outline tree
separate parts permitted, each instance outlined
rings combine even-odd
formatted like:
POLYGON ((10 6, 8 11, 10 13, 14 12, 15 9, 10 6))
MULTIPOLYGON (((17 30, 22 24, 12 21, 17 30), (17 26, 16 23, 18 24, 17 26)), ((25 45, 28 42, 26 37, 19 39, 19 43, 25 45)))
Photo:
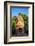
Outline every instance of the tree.
POLYGON ((16 28, 16 22, 14 21, 12 21, 12 28, 16 28))

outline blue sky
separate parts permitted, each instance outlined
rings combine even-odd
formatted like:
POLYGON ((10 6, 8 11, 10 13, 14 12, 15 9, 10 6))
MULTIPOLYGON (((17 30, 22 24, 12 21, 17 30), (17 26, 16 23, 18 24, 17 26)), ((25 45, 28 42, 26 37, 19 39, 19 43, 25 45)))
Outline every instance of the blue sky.
POLYGON ((24 7, 26 8, 11 8, 11 15, 16 16, 20 13, 22 13, 28 15, 28 8, 24 7))

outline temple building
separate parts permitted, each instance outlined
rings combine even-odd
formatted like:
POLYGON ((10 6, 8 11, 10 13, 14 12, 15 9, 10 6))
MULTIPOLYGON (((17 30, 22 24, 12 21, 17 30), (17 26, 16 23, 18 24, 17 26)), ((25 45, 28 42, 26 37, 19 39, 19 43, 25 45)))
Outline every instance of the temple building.
POLYGON ((18 28, 22 29, 24 26, 24 21, 22 17, 23 16, 17 16, 16 21, 16 29, 20 29, 18 28))

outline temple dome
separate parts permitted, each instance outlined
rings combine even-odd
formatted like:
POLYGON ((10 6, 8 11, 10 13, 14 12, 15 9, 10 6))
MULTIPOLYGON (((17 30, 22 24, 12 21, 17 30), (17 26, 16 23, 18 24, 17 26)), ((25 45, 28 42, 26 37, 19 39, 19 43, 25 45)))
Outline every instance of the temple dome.
POLYGON ((17 30, 19 28, 23 28, 24 26, 24 21, 22 17, 23 16, 17 16, 16 23, 17 21, 16 26, 17 30))

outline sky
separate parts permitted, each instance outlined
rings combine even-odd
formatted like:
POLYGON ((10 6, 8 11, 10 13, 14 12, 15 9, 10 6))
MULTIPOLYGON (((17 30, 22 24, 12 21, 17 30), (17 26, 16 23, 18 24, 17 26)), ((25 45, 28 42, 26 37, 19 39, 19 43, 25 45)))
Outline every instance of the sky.
POLYGON ((24 7, 26 8, 11 8, 11 15, 16 16, 18 16, 19 13, 22 13, 28 15, 28 8, 24 7))

